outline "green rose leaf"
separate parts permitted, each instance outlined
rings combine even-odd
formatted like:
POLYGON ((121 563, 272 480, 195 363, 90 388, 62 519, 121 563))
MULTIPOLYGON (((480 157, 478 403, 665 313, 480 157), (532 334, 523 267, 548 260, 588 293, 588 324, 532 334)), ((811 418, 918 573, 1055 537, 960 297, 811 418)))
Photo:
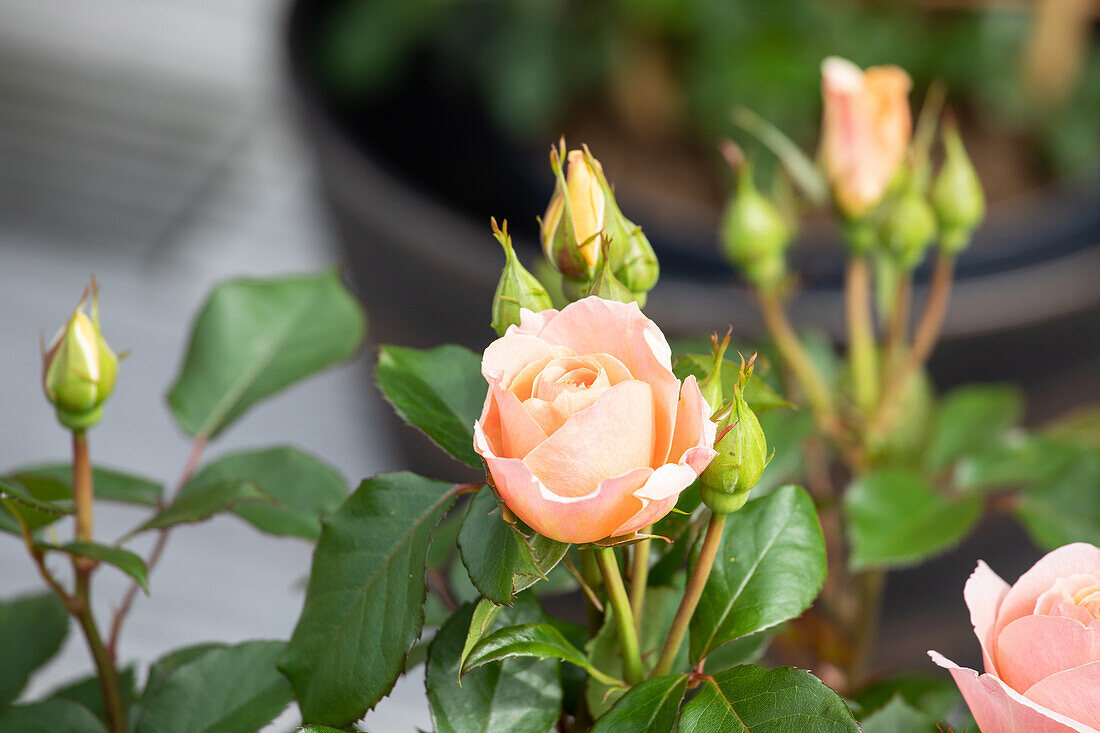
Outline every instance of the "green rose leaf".
POLYGON ((931 432, 931 439, 926 451, 924 465, 930 471, 938 471, 968 453, 979 451, 995 443, 1006 430, 1018 421, 1023 409, 1023 400, 1018 388, 1010 385, 978 385, 960 388, 947 395, 939 406, 931 432))
POLYGON ((60 698, 56 698, 33 704, 15 706, 0 710, 0 731, 15 733, 107 733, 106 729, 91 711, 74 701, 60 698))
MULTIPOLYGON (((562 699, 560 664, 557 660, 515 659, 469 671, 459 680, 462 658, 469 635, 479 623, 477 609, 467 603, 450 618, 438 632, 430 647, 426 673, 426 683, 432 719, 436 733, 544 733, 551 729, 560 714, 562 699)), ((502 608, 488 604, 499 611, 499 622, 508 624, 543 620, 542 613, 530 594, 517 598, 514 608, 502 608)))
POLYGON ((705 662, 704 672, 710 674, 726 670, 735 666, 754 663, 763 656, 774 637, 784 627, 780 626, 763 631, 748 635, 722 645, 708 655, 705 662))
POLYGON ((166 654, 151 665, 143 693, 143 698, 148 698, 154 695, 179 667, 197 659, 208 652, 217 649, 224 649, 227 645, 220 643, 202 643, 180 648, 166 654))
POLYGON ((316 547, 303 611, 279 667, 293 684, 305 721, 343 727, 359 719, 389 691, 404 667, 407 651, 421 632, 424 620, 426 560, 432 530, 454 501, 452 485, 407 473, 391 473, 365 480, 335 513, 323 518, 321 536, 316 547))
POLYGON ((963 490, 984 490, 996 488, 1028 486, 1048 481, 1074 462, 1086 449, 1069 442, 1038 436, 1018 436, 1012 435, 978 453, 965 456, 957 464, 952 478, 955 486, 963 490))
POLYGON ((128 537, 144 531, 172 527, 180 524, 201 522, 217 514, 233 510, 242 504, 252 502, 274 502, 267 494, 250 482, 229 478, 192 491, 185 495, 180 495, 173 503, 131 532, 128 537))
POLYGON ((668 733, 674 729, 679 711, 679 707, 685 693, 688 680, 687 675, 667 675, 645 681, 629 690, 614 706, 611 710, 600 718, 590 733, 668 733))
POLYGON ((784 411, 767 412, 759 417, 762 429, 766 436, 771 458, 753 492, 753 496, 762 495, 781 485, 796 481, 802 471, 803 457, 803 443, 813 430, 813 419, 807 411, 784 411))
POLYGON ((541 659, 561 659, 584 669, 594 678, 609 686, 622 687, 622 682, 605 674, 595 667, 582 652, 569 642, 559 630, 547 623, 529 623, 503 628, 480 641, 468 655, 463 674, 487 664, 515 657, 533 657, 541 659))
POLYGON ((862 715, 866 716, 884 707, 896 698, 900 698, 911 707, 937 720, 944 719, 961 701, 961 696, 956 686, 950 677, 943 678, 920 675, 902 675, 881 680, 869 686, 857 694, 854 699, 862 711, 862 715))
POLYGON ((317 274, 265 280, 237 279, 217 285, 206 300, 192 328, 188 349, 180 372, 166 399, 179 425, 188 434, 197 438, 213 438, 258 401, 277 393, 297 381, 351 357, 363 343, 366 327, 365 315, 353 295, 346 289, 335 270, 317 274))
POLYGON ((690 658, 693 664, 724 643, 774 626, 798 616, 813 602, 824 583, 826 572, 825 545, 812 499, 802 488, 785 486, 768 495, 751 501, 740 511, 728 515, 712 571, 706 582, 699 604, 690 624, 690 658))
POLYGON ((44 552, 54 551, 64 553, 74 557, 82 557, 91 559, 114 566, 133 579, 148 593, 148 585, 147 572, 144 560, 136 554, 130 551, 119 547, 104 545, 92 542, 75 541, 59 545, 36 543, 36 548, 44 552))
MULTIPOLYGON (((74 681, 56 689, 48 695, 49 699, 62 698, 79 704, 91 711, 98 719, 106 719, 106 711, 97 676, 92 675, 74 681)), ((136 697, 136 674, 133 665, 119 670, 119 680, 124 706, 129 706, 136 697)))
POLYGON ((529 587, 547 575, 565 555, 569 545, 546 538, 536 533, 526 536, 514 525, 503 520, 497 498, 488 487, 483 487, 471 500, 458 539, 462 560, 474 585, 482 595, 499 605, 511 605, 515 594, 529 587))
POLYGON ((1035 542, 1044 548, 1052 549, 1074 542, 1086 542, 1100 546, 1100 450, 1090 449, 1080 454, 1077 459, 1048 481, 1031 490, 1020 494, 1015 513, 1035 542))
POLYGON ((232 511, 262 531, 273 535, 296 536, 315 541, 320 535, 320 518, 338 509, 348 494, 346 481, 335 469, 317 458, 294 447, 282 446, 262 450, 244 451, 224 456, 207 465, 182 488, 177 502, 213 485, 234 480, 260 489, 273 503, 248 502, 235 504, 232 511))
POLYGON ((931 717, 911 706, 899 695, 894 697, 884 706, 864 718, 861 725, 863 733, 938 733, 942 730, 931 717))
POLYGON ((473 423, 480 417, 488 387, 481 373, 481 357, 468 349, 455 345, 446 345, 426 350, 384 345, 380 350, 376 373, 379 388, 401 418, 419 429, 453 457, 480 470, 483 464, 473 447, 473 423))
POLYGON ((220 649, 210 650, 179 666, 155 689, 150 690, 134 713, 134 733, 253 733, 279 715, 294 697, 291 687, 274 666, 286 645, 278 641, 251 641, 220 649))
MULTIPOLYGON (((0 602, 0 647, 4 659, 0 666, 0 708, 17 698, 33 672, 50 660, 59 650, 68 630, 68 615, 61 601, 52 593, 26 596, 0 602)), ((17 727, 9 730, 22 730, 17 727)))
POLYGON ((788 733, 806 731, 817 733, 858 733, 859 727, 842 699, 809 672, 786 667, 769 670, 747 665, 734 668, 705 679, 698 694, 683 708, 679 732, 684 733, 709 733, 717 730, 735 733, 788 733))
POLYGON ((844 502, 849 538, 852 548, 850 563, 853 569, 872 567, 895 567, 909 564, 949 548, 959 542, 973 526, 981 514, 981 498, 971 495, 954 498, 935 491, 919 474, 903 469, 880 469, 860 476, 845 492, 844 502))
MULTIPOLYGON (((133 504, 141 506, 156 506, 163 493, 163 485, 158 482, 105 467, 94 467, 93 472, 93 483, 97 499, 133 504)), ((72 496, 72 465, 67 462, 57 462, 23 467, 11 472, 11 477, 28 487, 37 494, 36 488, 41 487, 38 491, 46 491, 46 484, 52 484, 48 490, 53 495, 69 498, 72 496)))
POLYGON ((464 665, 469 654, 476 645, 488 632, 493 626, 502 609, 502 607, 483 597, 474 608, 471 616, 467 633, 459 659, 459 670, 464 665))

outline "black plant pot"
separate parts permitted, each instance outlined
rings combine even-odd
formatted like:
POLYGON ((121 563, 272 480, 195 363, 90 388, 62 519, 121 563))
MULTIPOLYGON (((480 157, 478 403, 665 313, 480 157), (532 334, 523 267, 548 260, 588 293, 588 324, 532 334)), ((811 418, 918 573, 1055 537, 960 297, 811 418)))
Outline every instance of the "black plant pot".
MULTIPOLYGON (((489 327, 491 297, 502 265, 501 251, 488 232, 489 216, 508 217, 522 258, 531 263, 537 254, 535 215, 541 213, 552 188, 545 157, 548 144, 525 148, 499 136, 473 93, 433 77, 430 65, 411 60, 400 82, 376 97, 350 106, 324 94, 312 67, 321 21, 334 4, 331 0, 294 0, 289 13, 286 41, 290 86, 304 134, 315 154, 327 203, 341 239, 354 282, 371 314, 373 340, 425 347, 452 341, 480 350, 493 335, 489 327)), ((1030 420, 1051 416, 1081 402, 1100 399, 1096 367, 1100 362, 1100 180, 1052 187, 991 205, 988 220, 957 265, 957 278, 941 344, 929 367, 940 389, 971 381, 1015 380, 1029 390, 1030 420)), ((748 291, 718 256, 712 232, 671 232, 647 223, 645 211, 628 211, 647 231, 662 263, 662 277, 645 310, 670 335, 700 335, 730 324, 741 338, 758 335, 763 327, 748 291)), ((1034 555, 1019 531, 989 519, 958 553, 892 578, 887 603, 888 637, 910 622, 915 608, 926 614, 940 601, 951 611, 924 619, 925 636, 935 640, 945 614, 965 631, 940 650, 961 661, 975 661, 977 646, 966 631, 960 588, 978 556, 1002 564, 1009 578, 1034 555), (914 596, 912 587, 933 589, 914 596)), ((837 340, 843 339, 842 249, 827 241, 811 241, 798 248, 804 288, 790 306, 791 317, 800 328, 821 329, 837 340)), ((406 457, 421 469, 438 467, 441 475, 456 476, 456 463, 439 464, 438 451, 406 430, 406 457)), ((920 637, 890 651, 892 666, 925 666, 920 637)), ((921 304, 929 272, 919 270, 913 300, 921 304)))

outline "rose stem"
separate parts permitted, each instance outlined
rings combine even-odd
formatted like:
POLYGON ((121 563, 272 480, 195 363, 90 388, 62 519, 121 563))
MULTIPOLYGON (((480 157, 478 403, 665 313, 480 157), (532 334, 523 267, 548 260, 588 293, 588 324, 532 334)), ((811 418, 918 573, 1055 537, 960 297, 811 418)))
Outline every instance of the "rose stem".
MULTIPOLYGON (((104 644, 94 618, 90 596, 90 575, 96 564, 88 559, 74 556, 73 561, 75 580, 75 614, 79 622, 96 665, 100 689, 105 703, 110 729, 115 733, 125 733, 127 726, 119 681, 113 658, 104 644)), ((76 541, 93 542, 93 507, 94 489, 86 434, 84 430, 73 430, 73 496, 76 512, 76 541)))
POLYGON ((805 392, 814 412, 822 423, 831 423, 835 421, 831 394, 822 376, 806 352, 785 314, 782 304, 776 292, 769 290, 759 290, 757 294, 767 328, 781 356, 794 374, 805 392))
MULTIPOLYGON (((108 644, 111 655, 114 656, 119 639, 123 622, 131 608, 139 587, 134 581, 130 586, 121 603, 115 612, 112 621, 108 644)), ((192 476, 197 468, 206 445, 206 438, 198 437, 193 441, 190 452, 177 483, 176 490, 176 495, 192 476)), ((158 562, 165 548, 169 534, 170 528, 166 527, 159 531, 153 548, 146 563, 147 573, 151 573, 158 562)), ((157 507, 158 511, 165 508, 170 502, 161 499, 157 507)))
POLYGON ((872 430, 879 431, 886 429, 892 419, 895 405, 910 378, 927 360, 933 349, 940 333, 950 298, 954 264, 954 256, 941 253, 936 262, 925 308, 915 331, 912 346, 903 365, 894 374, 884 389, 882 399, 872 425, 872 430))
POLYGON ((669 673, 702 593, 713 564, 722 535, 726 514, 712 513, 700 552, 686 587, 685 592, 671 626, 659 659, 650 676, 658 677, 669 673))
POLYGON ((846 276, 845 296, 849 342, 849 357, 857 406, 866 415, 873 409, 877 398, 877 376, 874 331, 870 303, 870 273, 866 255, 856 255, 849 260, 846 276))
POLYGON ((614 549, 609 547, 599 547, 594 550, 597 562, 603 575, 610 603, 612 607, 618 630, 623 659, 625 681, 631 685, 639 683, 643 678, 637 633, 628 597, 620 572, 614 549))
POLYGON ((884 384, 892 378, 893 372, 899 365, 904 355, 905 343, 908 333, 908 324, 911 301, 911 286, 912 280, 911 273, 907 270, 898 274, 887 333, 884 363, 882 368, 884 384))
MULTIPOLYGON (((641 616, 643 608, 648 578, 651 540, 645 538, 633 545, 632 565, 630 575, 630 604, 636 627, 640 633, 641 616)), ((650 534, 651 526, 642 530, 642 534, 650 534)))

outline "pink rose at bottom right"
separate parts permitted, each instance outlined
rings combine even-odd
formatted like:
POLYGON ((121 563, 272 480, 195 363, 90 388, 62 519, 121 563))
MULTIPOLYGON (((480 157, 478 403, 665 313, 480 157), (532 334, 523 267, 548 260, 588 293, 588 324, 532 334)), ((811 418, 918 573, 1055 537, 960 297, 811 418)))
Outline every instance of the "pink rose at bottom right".
POLYGON ((935 663, 949 670, 983 733, 1100 733, 1100 547, 1077 542, 1057 549, 1042 558, 1010 587, 981 560, 965 586, 964 595, 983 654, 985 674, 958 666, 935 651, 928 652, 935 663))

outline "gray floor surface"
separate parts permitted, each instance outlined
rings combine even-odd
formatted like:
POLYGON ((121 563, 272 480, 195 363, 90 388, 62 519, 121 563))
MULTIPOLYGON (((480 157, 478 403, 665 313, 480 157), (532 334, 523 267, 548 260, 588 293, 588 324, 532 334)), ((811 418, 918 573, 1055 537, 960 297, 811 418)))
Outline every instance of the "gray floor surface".
MULTIPOLYGON (((99 278, 105 335, 116 349, 131 349, 101 425, 91 433, 92 459, 173 483, 189 446, 165 409, 163 396, 180 363, 189 320, 214 282, 227 277, 313 270, 339 262, 339 254, 316 203, 310 166, 291 129, 280 83, 278 35, 283 3, 258 0, 0 0, 0 442, 0 469, 67 455, 68 441, 41 394, 39 337, 49 337, 72 309, 91 273, 99 278)), ((302 541, 266 537, 230 517, 174 531, 164 558, 151 578, 152 596, 138 598, 120 647, 121 662, 145 664, 169 649, 199 641, 289 637, 301 606, 311 547, 302 541)), ((400 467, 389 437, 374 426, 382 406, 374 395, 365 354, 252 410, 208 450, 210 457, 241 447, 291 443, 312 451, 338 467, 351 484, 377 471, 400 467)), ((405 731, 429 727, 420 669, 411 673, 363 724, 371 731, 405 731)), ((27 694, 32 697, 91 669, 87 653, 75 628, 58 657, 33 678, 27 694)), ((0 534, 0 598, 39 589, 38 578, 17 540, 0 534)), ((135 526, 142 513, 121 506, 101 505, 96 516, 98 536, 110 540, 135 526)), ((97 573, 96 612, 106 619, 127 585, 122 575, 107 569, 97 573)), ((298 715, 291 709, 266 731, 291 731, 298 715)))

